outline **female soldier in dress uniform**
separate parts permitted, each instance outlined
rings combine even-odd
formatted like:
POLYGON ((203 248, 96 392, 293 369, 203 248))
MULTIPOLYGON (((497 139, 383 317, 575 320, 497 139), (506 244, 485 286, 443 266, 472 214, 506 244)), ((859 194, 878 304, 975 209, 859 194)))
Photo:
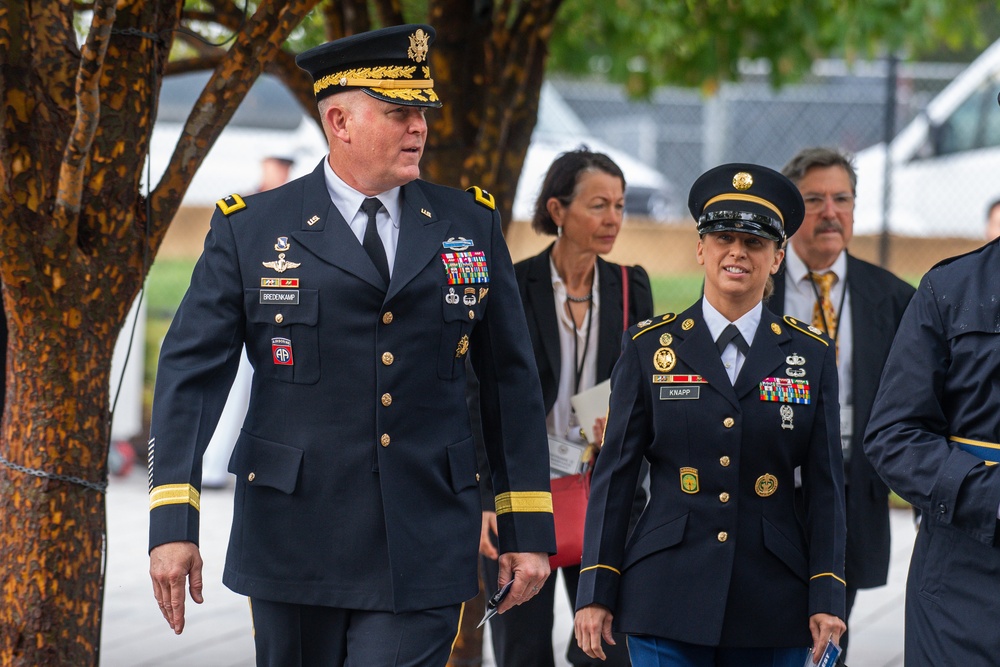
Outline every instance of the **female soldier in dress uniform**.
POLYGON ((624 335, 623 352, 612 375, 612 395, 604 445, 593 476, 577 601, 576 639, 587 654, 602 657, 601 638, 611 642, 611 628, 626 634, 633 665, 801 667, 811 646, 816 660, 831 637, 835 643, 843 632, 845 524, 835 349, 820 331, 790 317, 778 318, 762 307, 762 300, 784 256, 782 245, 803 221, 803 203, 797 188, 778 172, 752 164, 728 164, 705 172, 692 187, 688 205, 698 225, 697 259, 705 270, 704 297, 680 315, 668 314, 638 323, 624 335), (650 463, 650 500, 627 544, 625 537, 635 482, 643 457, 650 463), (797 516, 794 471, 800 467, 805 503, 797 516))

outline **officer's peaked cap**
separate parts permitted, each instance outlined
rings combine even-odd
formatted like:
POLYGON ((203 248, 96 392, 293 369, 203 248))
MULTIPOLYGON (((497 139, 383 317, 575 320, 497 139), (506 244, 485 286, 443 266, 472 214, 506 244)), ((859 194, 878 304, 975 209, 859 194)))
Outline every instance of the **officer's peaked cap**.
POLYGON ((689 193, 688 208, 696 221, 699 235, 722 231, 743 232, 774 240, 780 245, 798 229, 804 217, 804 203, 797 186, 781 173, 759 165, 744 163, 731 163, 716 167, 702 174, 694 183, 689 193))
POLYGON ((440 108, 441 104, 434 90, 430 71, 429 50, 435 38, 435 30, 428 25, 412 24, 395 26, 345 37, 305 51, 296 57, 296 64, 312 76, 317 101, 333 94, 359 88, 372 97, 394 104, 440 108))

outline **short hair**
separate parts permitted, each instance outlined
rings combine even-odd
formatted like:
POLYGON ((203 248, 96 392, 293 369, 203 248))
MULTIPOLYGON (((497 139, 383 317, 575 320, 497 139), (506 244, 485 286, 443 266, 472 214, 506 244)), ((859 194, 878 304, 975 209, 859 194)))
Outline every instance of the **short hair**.
POLYGON ((989 219, 993 212, 1000 204, 1000 197, 992 201, 989 205, 986 210, 986 218, 989 219))
POLYGON ((577 187, 581 175, 589 171, 599 171, 620 179, 624 191, 626 183, 622 169, 606 154, 590 151, 586 145, 582 145, 577 149, 560 154, 550 166, 544 178, 541 189, 535 203, 532 227, 539 234, 558 235, 558 228, 548 211, 547 203, 550 198, 556 198, 565 206, 569 206, 575 197, 577 187))
POLYGON ((797 186, 810 170, 814 168, 824 168, 838 166, 844 169, 848 176, 851 184, 852 194, 856 194, 857 175, 853 165, 852 156, 837 149, 822 147, 811 147, 800 150, 784 167, 781 172, 797 186))

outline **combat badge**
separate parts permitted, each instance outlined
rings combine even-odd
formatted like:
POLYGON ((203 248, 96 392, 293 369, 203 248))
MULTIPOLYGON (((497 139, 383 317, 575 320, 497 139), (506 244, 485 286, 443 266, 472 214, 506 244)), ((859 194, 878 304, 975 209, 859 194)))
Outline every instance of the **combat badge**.
POLYGON ((292 347, 290 339, 282 337, 272 338, 272 354, 274 365, 293 365, 292 347))
POLYGON ((790 367, 785 370, 787 376, 794 378, 802 378, 806 376, 806 371, 804 368, 790 367))
POLYGON ((782 420, 781 427, 782 429, 793 430, 794 426, 792 421, 794 415, 793 410, 789 404, 782 404, 779 411, 782 420))
POLYGON ((289 269, 294 269, 299 267, 300 263, 296 262, 286 261, 284 253, 280 253, 277 260, 268 262, 262 262, 263 267, 274 269, 277 273, 282 273, 289 269))
POLYGON ((676 356, 670 347, 661 347, 654 353, 653 362, 655 368, 662 373, 666 373, 673 369, 676 363, 676 356))
POLYGON ((698 472, 697 468, 687 467, 682 467, 680 470, 680 484, 683 492, 689 494, 696 494, 700 491, 698 472))
POLYGON ((447 304, 452 305, 457 305, 460 301, 460 296, 456 293, 454 288, 449 288, 449 292, 445 296, 445 300, 447 304))
POLYGON ((775 493, 778 487, 778 480, 772 475, 768 473, 761 476, 756 480, 755 487, 755 492, 761 497, 767 497, 775 493))
POLYGON ((444 249, 455 252, 461 252, 466 250, 475 244, 472 240, 461 237, 456 238, 451 236, 448 240, 443 242, 442 245, 444 249))
POLYGON ((796 353, 794 353, 786 357, 786 363, 790 366, 800 366, 804 365, 806 361, 805 358, 796 353))
POLYGON ((476 304, 476 289, 472 287, 469 287, 464 289, 464 295, 462 299, 463 304, 467 306, 472 306, 476 304))
POLYGON ((465 355, 468 350, 469 346, 469 340, 468 335, 463 335, 459 341, 456 350, 456 358, 460 358, 465 355))

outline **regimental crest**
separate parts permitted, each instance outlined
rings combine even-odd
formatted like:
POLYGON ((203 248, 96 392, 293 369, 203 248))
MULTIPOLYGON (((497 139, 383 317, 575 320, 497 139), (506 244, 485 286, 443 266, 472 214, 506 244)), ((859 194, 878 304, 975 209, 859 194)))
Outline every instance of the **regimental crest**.
POLYGON ((274 249, 279 252, 285 252, 290 249, 290 245, 288 242, 288 236, 277 237, 277 242, 274 246, 274 249))
POLYGON ((755 492, 761 497, 767 497, 775 493, 778 487, 778 481, 776 477, 768 473, 767 473, 757 478, 755 485, 755 492))
POLYGON ((419 63, 426 60, 429 47, 429 35, 419 28, 415 33, 409 36, 410 44, 407 53, 408 57, 414 61, 419 63))

